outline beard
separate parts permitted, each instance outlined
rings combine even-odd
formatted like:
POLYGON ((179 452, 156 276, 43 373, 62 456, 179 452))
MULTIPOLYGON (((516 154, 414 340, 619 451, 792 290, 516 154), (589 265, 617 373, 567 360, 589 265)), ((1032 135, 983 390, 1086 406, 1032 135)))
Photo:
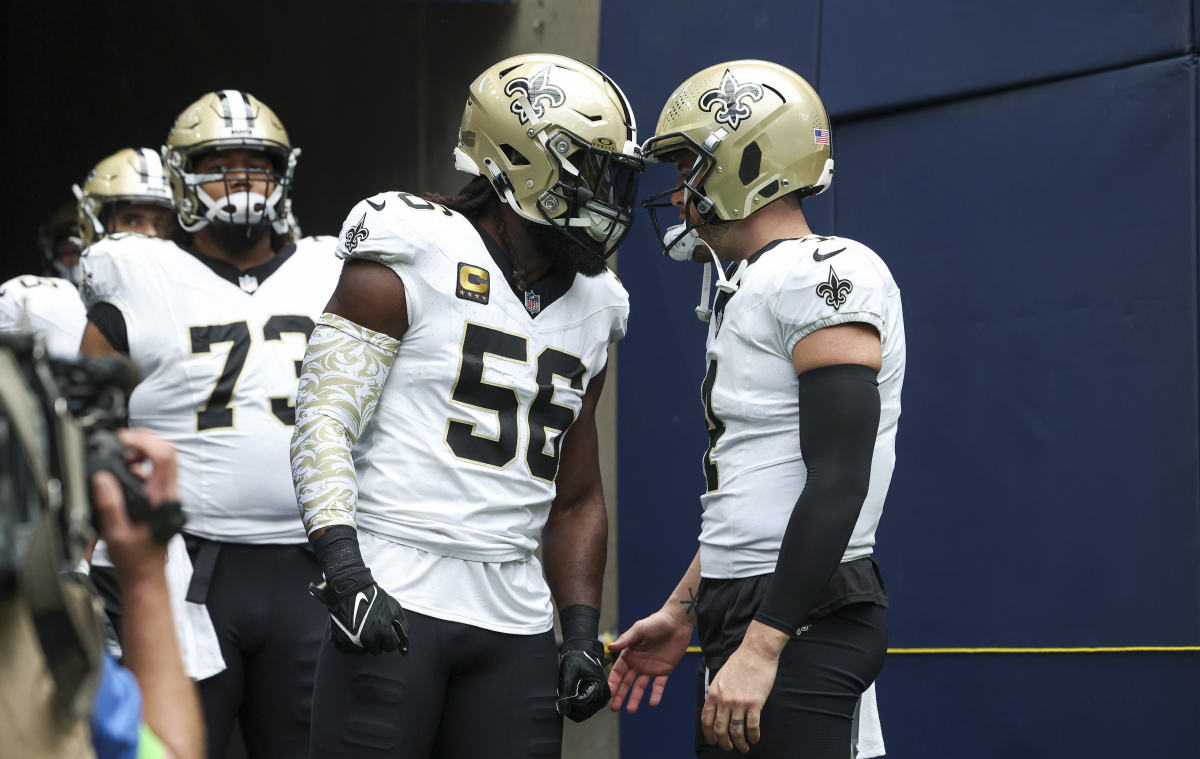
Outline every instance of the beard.
POLYGON ((594 277, 603 273, 607 268, 604 257, 594 249, 582 244, 555 227, 542 224, 527 224, 527 233, 532 246, 541 253, 549 256, 555 267, 562 267, 587 277, 594 277))
POLYGON ((247 225, 213 221, 208 226, 209 232, 214 241, 224 250, 232 255, 240 255, 249 251, 257 245, 271 230, 271 223, 264 223, 247 225))

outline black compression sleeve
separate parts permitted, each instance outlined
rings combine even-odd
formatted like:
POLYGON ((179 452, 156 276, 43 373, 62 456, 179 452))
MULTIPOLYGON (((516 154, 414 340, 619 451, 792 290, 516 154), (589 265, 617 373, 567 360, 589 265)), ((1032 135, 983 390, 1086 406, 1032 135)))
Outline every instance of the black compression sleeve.
POLYGON ((89 321, 93 323, 113 348, 128 357, 130 351, 125 320, 121 311, 115 306, 107 302, 98 302, 92 306, 87 315, 89 321))
POLYGON ((771 585, 754 619, 791 635, 800 627, 817 597, 839 565, 868 491, 872 458, 878 429, 880 403, 875 370, 863 365, 841 364, 810 370, 799 375, 799 435, 808 477, 790 518, 771 585))

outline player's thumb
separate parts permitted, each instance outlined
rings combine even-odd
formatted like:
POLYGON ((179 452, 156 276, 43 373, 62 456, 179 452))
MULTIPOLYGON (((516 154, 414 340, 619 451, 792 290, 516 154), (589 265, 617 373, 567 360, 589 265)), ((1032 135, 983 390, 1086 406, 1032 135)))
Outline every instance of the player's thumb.
POLYGON ((635 642, 640 637, 638 633, 636 625, 627 630, 614 640, 608 643, 608 650, 615 652, 619 652, 625 649, 635 642))

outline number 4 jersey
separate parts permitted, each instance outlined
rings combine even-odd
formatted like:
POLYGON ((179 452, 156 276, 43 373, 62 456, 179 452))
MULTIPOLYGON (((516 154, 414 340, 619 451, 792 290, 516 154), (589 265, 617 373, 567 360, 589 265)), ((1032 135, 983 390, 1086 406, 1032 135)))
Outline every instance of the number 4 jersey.
POLYGON ((333 238, 307 238, 281 249, 272 262, 241 272, 226 264, 184 250, 170 241, 135 236, 102 240, 88 250, 83 260, 84 279, 81 288, 94 323, 104 302, 117 309, 123 319, 126 345, 101 327, 117 349, 126 350, 142 374, 129 402, 130 425, 149 428, 177 446, 181 499, 187 518, 186 532, 205 538, 238 543, 304 543, 306 539, 292 488, 288 448, 293 426, 297 373, 308 338, 340 275, 341 262, 333 255, 333 238))
MULTIPOLYGON (((628 311, 628 294, 609 270, 590 278, 557 268, 520 293, 514 289, 512 267, 492 238, 461 215, 407 194, 388 192, 363 201, 350 212, 339 240, 339 255, 379 262, 394 271, 404 284, 409 322, 373 415, 353 452, 359 488, 357 519, 360 531, 419 551, 482 566, 503 562, 525 563, 531 585, 528 601, 509 604, 529 612, 470 614, 467 604, 450 604, 443 599, 493 585, 496 593, 513 592, 502 583, 479 577, 459 587, 446 587, 443 578, 423 588, 403 577, 399 600, 408 608, 505 631, 530 632, 549 628, 549 606, 534 614, 534 599, 545 587, 533 555, 553 499, 562 441, 580 410, 587 386, 606 365, 609 343, 624 336, 628 311), (419 597, 436 586, 442 599, 419 597)), ((505 606, 481 597, 476 609, 505 606)), ((454 574, 444 561, 439 571, 444 578, 454 574)))
POLYGON ((798 387, 791 354, 796 343, 819 329, 849 322, 870 325, 881 337, 882 367, 877 377, 881 408, 868 492, 842 562, 870 555, 895 461, 895 443, 905 365, 905 340, 900 291, 883 261, 871 249, 846 238, 813 236, 777 241, 751 257, 735 295, 719 298, 709 325, 707 344, 708 369, 702 388, 711 446, 702 461, 708 490, 702 497, 701 568, 703 577, 724 579, 754 576, 774 572, 785 530, 807 476, 798 428, 798 387))

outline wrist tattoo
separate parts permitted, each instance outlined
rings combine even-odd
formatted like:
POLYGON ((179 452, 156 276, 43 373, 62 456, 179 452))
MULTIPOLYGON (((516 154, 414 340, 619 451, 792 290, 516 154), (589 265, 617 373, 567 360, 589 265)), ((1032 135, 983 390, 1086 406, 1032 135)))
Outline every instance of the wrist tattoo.
POLYGON ((688 589, 689 599, 680 601, 678 602, 685 607, 685 615, 695 614, 698 616, 697 608, 699 597, 693 593, 693 590, 690 586, 688 589))

